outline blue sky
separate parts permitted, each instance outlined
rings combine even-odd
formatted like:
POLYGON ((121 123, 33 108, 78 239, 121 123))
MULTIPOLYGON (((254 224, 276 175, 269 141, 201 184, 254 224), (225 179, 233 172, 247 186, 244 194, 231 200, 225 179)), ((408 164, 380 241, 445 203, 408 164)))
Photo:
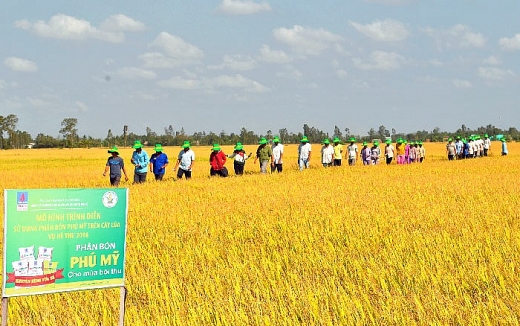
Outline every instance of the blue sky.
POLYGON ((363 135, 372 127, 383 125, 398 132, 409 132, 437 127, 453 132, 463 124, 471 128, 491 124, 504 128, 515 126, 520 119, 520 2, 516 0, 485 1, 481 0, 395 0, 263 1, 259 0, 151 1, 48 1, 4 0, 0 7, 0 115, 15 114, 19 117, 18 129, 29 131, 33 136, 40 132, 57 136, 63 118, 77 117, 79 133, 104 138, 109 128, 118 135, 126 124, 132 133, 144 134, 147 126, 161 134, 167 126, 190 133, 197 131, 237 132, 243 127, 261 134, 271 129, 275 135, 281 127, 298 133, 306 123, 331 133, 336 126, 363 135))

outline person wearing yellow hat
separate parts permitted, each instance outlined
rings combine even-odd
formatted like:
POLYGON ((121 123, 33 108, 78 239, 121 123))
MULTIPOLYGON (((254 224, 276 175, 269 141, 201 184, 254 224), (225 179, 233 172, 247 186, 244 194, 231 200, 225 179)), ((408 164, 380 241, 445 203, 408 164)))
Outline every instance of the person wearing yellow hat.
POLYGON ((341 166, 342 162, 343 145, 341 143, 340 139, 337 137, 336 136, 333 140, 334 156, 333 166, 341 166))
POLYGON ((308 169, 310 167, 310 163, 312 151, 312 147, 308 140, 307 136, 303 136, 300 142, 300 144, 298 148, 298 163, 300 171, 304 169, 308 169))
POLYGON ((269 163, 270 160, 271 162, 271 166, 275 165, 274 164, 274 160, 272 148, 269 146, 267 146, 267 139, 264 137, 262 137, 259 142, 259 145, 256 152, 256 156, 254 161, 255 165, 258 160, 260 163, 260 172, 264 174, 267 173, 267 167, 269 163))
POLYGON ((162 181, 168 164, 169 164, 168 157, 163 151, 162 144, 157 143, 154 148, 155 153, 151 155, 150 160, 150 170, 154 175, 156 181, 162 181))
POLYGON ((173 170, 176 171, 177 169, 177 179, 182 179, 183 175, 186 179, 190 179, 192 175, 192 170, 195 160, 195 152, 191 149, 191 145, 189 141, 185 140, 183 143, 182 148, 177 157, 177 161, 175 166, 173 170))
POLYGON ((128 178, 125 166, 124 165, 124 160, 119 156, 119 152, 118 147, 114 146, 107 151, 112 155, 108 158, 103 175, 104 177, 110 170, 110 182, 113 187, 118 187, 120 182, 121 176, 121 170, 125 176, 125 180, 128 181, 128 178))
POLYGON ((143 148, 143 144, 138 139, 134 143, 133 148, 135 149, 132 155, 131 162, 135 167, 134 172, 134 183, 145 183, 147 174, 149 162, 149 157, 147 153, 143 148))

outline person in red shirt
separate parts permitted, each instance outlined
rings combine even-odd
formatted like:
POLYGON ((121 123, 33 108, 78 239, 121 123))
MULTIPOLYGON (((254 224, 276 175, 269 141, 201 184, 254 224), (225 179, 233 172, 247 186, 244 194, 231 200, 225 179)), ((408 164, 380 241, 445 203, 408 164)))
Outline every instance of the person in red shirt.
POLYGON ((218 175, 222 177, 227 177, 228 175, 228 171, 225 165, 227 158, 227 156, 222 152, 220 147, 219 144, 214 144, 210 156, 209 160, 211 168, 210 169, 210 175, 213 176, 218 175))

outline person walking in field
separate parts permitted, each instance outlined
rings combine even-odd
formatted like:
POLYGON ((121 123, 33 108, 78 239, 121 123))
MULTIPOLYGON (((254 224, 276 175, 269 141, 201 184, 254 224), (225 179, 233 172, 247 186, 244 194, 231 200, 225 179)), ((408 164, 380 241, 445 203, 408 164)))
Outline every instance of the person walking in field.
POLYGON ((385 148, 385 152, 386 164, 389 165, 390 165, 394 157, 395 153, 395 148, 393 147, 391 139, 387 139, 385 142, 386 144, 385 148))
POLYGON ((155 153, 150 157, 150 170, 154 175, 156 181, 162 181, 165 174, 166 168, 169 164, 168 157, 163 151, 162 144, 157 143, 154 148, 155 153))
POLYGON ((402 138, 399 138, 396 143, 397 165, 398 164, 400 164, 401 165, 405 163, 405 146, 404 142, 402 138))
POLYGON ((368 144, 365 140, 363 143, 363 146, 361 150, 360 157, 363 163, 363 165, 371 165, 371 150, 368 146, 368 144))
POLYGON ((323 145, 321 149, 322 163, 323 167, 329 167, 333 165, 334 155, 334 150, 333 146, 330 146, 330 142, 328 138, 327 138, 323 141, 323 145))
POLYGON ((132 155, 131 162, 135 166, 134 173, 134 183, 145 183, 147 174, 149 162, 149 157, 147 153, 143 148, 142 144, 138 139, 134 143, 133 147, 135 150, 132 155))
POLYGON ((246 153, 241 142, 237 142, 234 148, 234 152, 226 157, 230 158, 234 158, 234 169, 235 175, 243 175, 246 161, 251 155, 252 153, 248 155, 246 155, 246 153))
POLYGON ((274 160, 272 148, 269 146, 267 146, 267 141, 265 137, 262 137, 259 142, 259 147, 257 148, 256 155, 256 156, 254 161, 255 165, 258 160, 260 163, 260 171, 263 175, 267 173, 267 167, 269 163, 270 160, 271 162, 271 166, 274 166, 274 160))
POLYGON ((177 171, 177 178, 180 179, 184 176, 186 180, 190 179, 192 176, 192 169, 195 162, 195 154, 193 150, 191 150, 191 145, 189 141, 184 141, 182 146, 182 150, 178 153, 177 161, 173 171, 177 171))
POLYGON ((337 137, 336 136, 333 140, 334 156, 333 166, 341 166, 342 164, 343 146, 341 143, 339 138, 337 137))
POLYGON ((121 170, 124 174, 125 180, 128 181, 128 178, 125 166, 124 165, 124 160, 119 156, 118 147, 114 146, 107 151, 112 155, 108 158, 103 175, 106 176, 107 172, 110 172, 109 177, 110 175, 110 184, 114 187, 118 187, 120 182, 121 176, 121 170))
POLYGON ((456 153, 456 147, 454 143, 453 142, 452 138, 450 138, 448 139, 448 143, 446 146, 446 151, 448 158, 449 161, 454 160, 456 153))
POLYGON ((419 141, 418 144, 419 145, 418 150, 418 161, 419 163, 423 163, 424 159, 425 159, 425 155, 426 151, 424 147, 423 146, 423 142, 421 141, 419 141))
POLYGON ((462 159, 463 157, 463 143, 460 136, 458 136, 456 137, 455 146, 456 150, 456 154, 455 154, 457 159, 462 159))
POLYGON ((273 154, 274 163, 271 168, 271 172, 275 172, 281 173, 283 169, 283 161, 284 145, 280 143, 280 140, 278 136, 275 136, 273 140, 272 150, 273 154))
POLYGON ((312 147, 308 140, 307 136, 303 136, 300 142, 300 144, 298 148, 298 163, 300 171, 304 169, 308 169, 310 165, 311 155, 312 151, 312 147))
POLYGON ((409 164, 415 163, 416 161, 417 156, 416 143, 412 141, 413 142, 410 142, 409 150, 408 159, 409 164))
POLYGON ((489 153, 491 146, 491 141, 488 134, 485 134, 484 136, 485 138, 483 142, 483 147, 484 153, 483 153, 486 158, 489 154, 489 153))
POLYGON ((355 143, 356 139, 353 137, 348 140, 350 140, 350 144, 347 148, 346 159, 348 159, 348 163, 350 167, 351 166, 355 165, 358 154, 358 147, 355 143))
POLYGON ((505 138, 501 138, 502 146, 501 155, 504 156, 508 155, 508 150, 506 140, 505 138))
POLYGON ((379 141, 375 140, 371 149, 371 164, 374 165, 378 165, 380 162, 381 153, 381 149, 379 146, 379 141))
POLYGON ((220 144, 215 143, 213 146, 211 154, 209 160, 211 168, 210 169, 210 176, 215 176, 217 175, 221 177, 227 177, 228 175, 228 171, 225 165, 227 158, 227 157, 221 149, 219 145, 220 144))

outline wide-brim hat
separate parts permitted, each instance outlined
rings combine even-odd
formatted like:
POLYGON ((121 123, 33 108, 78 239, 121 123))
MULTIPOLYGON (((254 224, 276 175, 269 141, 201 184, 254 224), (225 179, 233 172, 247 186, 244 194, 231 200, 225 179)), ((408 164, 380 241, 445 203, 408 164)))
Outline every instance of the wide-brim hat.
POLYGON ((212 151, 220 151, 221 148, 220 148, 219 144, 214 144, 212 148, 212 151))
POLYGON ((363 146, 367 146, 368 144, 365 140, 363 143, 363 146))
POLYGON ((336 136, 333 140, 333 143, 339 143, 340 141, 341 140, 337 137, 336 136))
POLYGON ((355 142, 356 140, 356 138, 352 137, 348 140, 351 142, 355 142))
POLYGON ((263 145, 268 143, 267 142, 267 141, 265 137, 262 137, 259 142, 259 144, 263 145))
POLYGON ((138 149, 143 147, 142 143, 140 142, 142 141, 137 140, 133 143, 135 144, 132 146, 134 149, 138 149))
POLYGON ((279 137, 277 136, 276 135, 273 139, 273 143, 279 143, 280 141, 279 137))
POLYGON ((392 141, 389 139, 388 139, 384 142, 387 144, 391 144, 392 141))
POLYGON ((307 136, 303 136, 301 140, 301 142, 308 142, 308 140, 307 136))
POLYGON ((379 146, 379 142, 378 141, 374 141, 373 145, 378 146, 379 146))
POLYGON ((163 150, 162 144, 155 144, 154 150, 157 152, 162 152, 163 150))
POLYGON ((183 146, 182 144, 182 148, 190 148, 191 146, 190 142, 188 141, 184 141, 183 146))
POLYGON ((236 145, 234 148, 234 150, 238 150, 239 151, 243 149, 243 145, 236 145))
POLYGON ((323 144, 330 144, 330 143, 329 139, 325 139, 323 142, 323 144))
POLYGON ((118 152, 118 148, 117 146, 113 146, 112 148, 108 150, 108 153, 114 153, 119 154, 118 152))

